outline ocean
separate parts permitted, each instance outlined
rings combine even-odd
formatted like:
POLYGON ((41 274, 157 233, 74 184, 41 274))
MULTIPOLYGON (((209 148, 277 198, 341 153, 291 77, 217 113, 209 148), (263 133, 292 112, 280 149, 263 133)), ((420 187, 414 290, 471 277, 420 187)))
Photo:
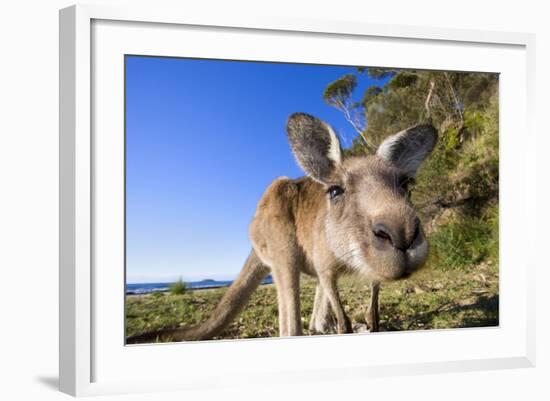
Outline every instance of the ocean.
MULTIPOLYGON (((126 283, 126 294, 128 295, 145 294, 155 292, 167 292, 173 283, 169 282, 167 283, 126 283)), ((186 287, 193 290, 198 289, 204 289, 226 287, 232 284, 233 280, 224 280, 220 281, 216 280, 201 280, 203 281, 186 282, 186 287)), ((267 284, 272 284, 273 282, 271 275, 268 275, 261 283, 262 285, 267 284)))

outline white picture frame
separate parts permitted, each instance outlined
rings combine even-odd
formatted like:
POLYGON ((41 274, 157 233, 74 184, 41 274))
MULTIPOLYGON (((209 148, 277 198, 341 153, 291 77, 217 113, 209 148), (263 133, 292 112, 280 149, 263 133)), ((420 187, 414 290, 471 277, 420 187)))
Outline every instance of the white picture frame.
POLYGON ((60 390, 74 396, 179 389, 198 389, 268 383, 275 377, 281 381, 307 381, 423 373, 528 367, 535 364, 534 280, 535 260, 528 239, 514 237, 513 231, 521 217, 528 222, 530 232, 535 232, 535 134, 532 126, 534 105, 534 36, 530 34, 441 29, 423 27, 371 24, 362 22, 302 20, 288 18, 188 15, 184 9, 116 8, 105 6, 79 5, 60 10, 60 390), (501 84, 501 201, 501 325, 496 328, 397 333, 309 338, 209 342, 205 344, 172 344, 126 348, 117 323, 122 311, 115 291, 124 292, 119 270, 113 277, 96 271, 99 262, 121 259, 120 224, 109 229, 115 237, 103 236, 105 212, 116 222, 120 219, 120 208, 112 206, 111 198, 99 196, 109 187, 120 195, 120 171, 116 169, 120 158, 120 98, 102 94, 101 79, 121 90, 120 55, 125 53, 181 56, 181 52, 203 52, 205 57, 234 58, 236 50, 219 39, 220 35, 231 35, 231 44, 258 35, 273 45, 259 47, 250 57, 260 60, 293 61, 298 57, 327 63, 338 57, 352 65, 367 65, 362 58, 348 59, 345 53, 346 40, 355 45, 375 46, 382 41, 388 46, 406 45, 430 53, 434 45, 442 59, 437 65, 428 57, 423 61, 408 59, 405 46, 402 51, 379 55, 382 64, 400 67, 441 68, 449 65, 448 54, 480 55, 455 62, 453 69, 501 72, 501 84), (277 44, 288 39, 324 43, 328 50, 336 37, 343 48, 340 55, 336 49, 325 56, 315 44, 311 54, 300 55, 277 44), (235 365, 212 366, 193 359, 204 351, 222 353, 241 361, 235 365), (191 28, 202 47, 183 49, 176 47, 177 35, 189 34, 191 28), (137 372, 130 367, 143 358, 148 358, 156 372, 137 372), (175 360, 183 351, 192 362, 190 370, 180 364, 178 374, 172 374, 175 360), (395 346, 397 356, 377 351, 397 342, 410 347, 395 346), (247 367, 260 353, 268 363, 247 367), (96 252, 102 241, 113 244, 109 251, 96 252), (443 353, 437 348, 451 341, 454 346, 443 353), (117 172, 108 180, 100 178, 114 167, 117 172), (523 132, 520 145, 510 132, 523 132), (514 250, 507 246, 513 240, 520 244, 514 250), (320 343, 323 347, 323 359, 318 358, 320 343), (97 128, 114 135, 97 134, 97 128), (289 364, 289 355, 296 355, 296 360, 289 364), (116 305, 111 313, 105 306, 116 305), (521 192, 513 184, 521 185, 521 192))

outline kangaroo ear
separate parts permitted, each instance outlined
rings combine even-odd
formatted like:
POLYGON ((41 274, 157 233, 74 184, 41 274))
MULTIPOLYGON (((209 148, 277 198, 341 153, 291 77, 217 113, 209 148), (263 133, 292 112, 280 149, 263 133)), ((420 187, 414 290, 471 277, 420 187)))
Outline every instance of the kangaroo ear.
POLYGON ((404 171, 412 177, 414 177, 419 166, 432 151, 436 144, 438 135, 436 129, 431 125, 417 125, 386 138, 379 147, 377 151, 378 156, 392 163, 404 171))
POLYGON ((318 119, 310 115, 302 113, 295 113, 290 116, 287 123, 287 133, 290 144, 298 163, 305 173, 321 183, 326 184, 330 181, 331 176, 342 161, 342 152, 339 140, 335 132, 329 125, 318 119))

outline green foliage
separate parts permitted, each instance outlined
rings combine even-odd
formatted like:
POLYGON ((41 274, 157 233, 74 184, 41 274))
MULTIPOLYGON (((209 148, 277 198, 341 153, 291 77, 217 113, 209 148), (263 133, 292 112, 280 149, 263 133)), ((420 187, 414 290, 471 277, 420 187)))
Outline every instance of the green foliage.
POLYGON ((484 216, 478 217, 462 216, 456 217, 446 224, 442 225, 439 229, 430 236, 430 242, 432 249, 432 264, 438 268, 443 270, 463 267, 477 264, 485 260, 498 260, 498 214, 496 208, 490 208, 484 216))
POLYGON ((447 130, 447 131, 445 136, 443 137, 445 145, 445 150, 448 151, 452 150, 458 147, 460 143, 460 133, 457 127, 452 127, 447 130))
POLYGON ((357 84, 357 79, 355 75, 351 74, 346 74, 337 80, 332 82, 328 84, 324 91, 323 96, 324 101, 331 106, 340 107, 348 102, 357 84))
POLYGON ((361 102, 365 107, 367 107, 369 103, 375 99, 383 90, 381 87, 377 86, 370 86, 365 92, 361 102))
POLYGON ((468 130, 471 134, 476 135, 480 134, 484 127, 485 123, 485 114, 477 110, 467 110, 464 114, 464 125, 468 130))
POLYGON ((174 295, 181 295, 187 292, 187 286, 186 284, 182 279, 182 278, 177 279, 179 280, 169 286, 170 293, 174 295))
POLYGON ((395 90, 396 89, 408 87, 412 85, 417 81, 418 77, 417 73, 410 73, 405 71, 394 76, 387 84, 388 88, 395 90))
POLYGON ((397 73, 398 71, 399 70, 388 68, 372 67, 368 67, 366 70, 368 74, 371 78, 379 80, 379 79, 383 79, 391 76, 397 73))
POLYGON ((465 108, 476 109, 483 109, 487 104, 491 102, 491 98, 498 89, 498 74, 478 73, 464 73, 460 74, 456 73, 455 85, 458 95, 464 104, 465 108))

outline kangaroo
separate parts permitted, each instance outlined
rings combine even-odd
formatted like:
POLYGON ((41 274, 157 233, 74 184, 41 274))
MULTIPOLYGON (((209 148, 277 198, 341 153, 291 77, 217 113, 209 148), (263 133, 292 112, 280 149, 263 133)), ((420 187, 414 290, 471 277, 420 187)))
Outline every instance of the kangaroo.
POLYGON ((432 151, 437 141, 437 131, 430 125, 417 125, 389 137, 379 146, 375 155, 345 156, 335 131, 323 121, 304 113, 294 113, 287 121, 287 134, 293 154, 306 176, 298 179, 278 178, 271 183, 260 200, 249 228, 252 249, 238 277, 228 289, 209 319, 196 326, 162 330, 128 338, 129 343, 146 341, 169 335, 174 341, 210 339, 220 334, 244 307, 251 295, 268 273, 272 274, 277 292, 280 336, 297 336, 302 334, 300 307, 300 274, 304 273, 318 279, 310 328, 314 333, 325 333, 335 328, 337 333, 352 333, 352 327, 339 298, 336 281, 341 274, 359 274, 370 280, 372 292, 366 318, 369 331, 379 331, 378 296, 380 282, 406 278, 424 264, 428 255, 428 245, 420 221, 410 203, 408 184, 413 180, 420 165, 432 151))

